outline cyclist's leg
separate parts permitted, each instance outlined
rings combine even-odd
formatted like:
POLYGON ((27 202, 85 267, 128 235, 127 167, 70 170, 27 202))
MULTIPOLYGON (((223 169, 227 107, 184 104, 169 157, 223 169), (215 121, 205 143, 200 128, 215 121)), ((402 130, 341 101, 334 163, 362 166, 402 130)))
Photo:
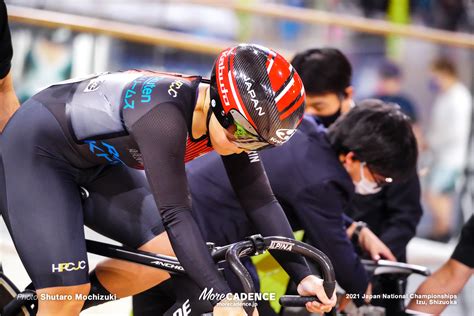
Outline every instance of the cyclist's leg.
POLYGON ((6 203, 7 207, 4 211, 5 220, 19 255, 39 295, 39 315, 78 315, 83 303, 83 299, 77 299, 76 293, 87 294, 89 289, 88 278, 88 269, 83 227, 83 214, 79 191, 74 179, 76 171, 59 155, 54 154, 54 148, 68 146, 57 122, 48 110, 35 101, 27 101, 11 121, 2 138, 2 147, 6 186, 6 203), (56 297, 57 294, 70 296, 56 297))
MULTIPOLYGON (((85 186, 91 195, 85 202, 85 220, 87 225, 94 230, 108 237, 118 241, 130 247, 151 252, 174 256, 171 245, 164 230, 160 215, 153 197, 150 192, 144 172, 119 165, 107 167, 98 177, 85 186)), ((110 259, 99 264, 96 268, 97 279, 105 289, 119 297, 129 296, 143 291, 169 278, 169 274, 161 270, 123 261, 110 259)))

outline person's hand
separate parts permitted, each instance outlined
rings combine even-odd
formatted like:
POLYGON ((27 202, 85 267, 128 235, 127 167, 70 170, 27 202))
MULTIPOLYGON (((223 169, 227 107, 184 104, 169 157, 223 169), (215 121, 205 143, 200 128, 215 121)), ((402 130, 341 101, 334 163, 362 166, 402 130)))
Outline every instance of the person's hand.
POLYGON ((397 260, 391 251, 369 228, 365 227, 360 231, 359 238, 359 243, 361 247, 364 251, 368 252, 373 260, 379 260, 383 258, 392 261, 397 261, 397 260))
MULTIPOLYGON (((213 315, 216 316, 247 316, 247 314, 243 308, 242 306, 242 302, 238 300, 228 300, 226 299, 221 301, 214 307, 213 311, 213 315)), ((253 312, 252 316, 257 316, 259 315, 257 309, 258 308, 254 308, 254 312, 253 312)))
POLYGON ((6 77, 0 80, 0 132, 2 132, 6 124, 10 118, 19 107, 19 103, 13 87, 11 71, 6 77))
POLYGON ((301 281, 297 288, 298 293, 303 296, 310 296, 315 295, 320 299, 321 303, 315 301, 306 303, 306 308, 309 312, 318 313, 328 312, 335 306, 336 302, 336 298, 335 291, 332 295, 331 299, 328 298, 324 290, 323 285, 323 280, 313 275, 309 275, 301 281))

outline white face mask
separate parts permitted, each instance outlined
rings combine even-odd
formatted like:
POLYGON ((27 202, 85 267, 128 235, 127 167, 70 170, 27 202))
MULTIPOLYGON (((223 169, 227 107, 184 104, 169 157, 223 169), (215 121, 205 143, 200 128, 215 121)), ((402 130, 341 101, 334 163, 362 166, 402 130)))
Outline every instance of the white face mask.
POLYGON ((360 176, 361 180, 357 182, 353 180, 353 182, 355 186, 355 192, 362 195, 368 195, 377 193, 381 191, 381 190, 380 186, 379 188, 376 182, 369 181, 365 176, 363 171, 365 164, 367 163, 364 162, 360 163, 360 176))

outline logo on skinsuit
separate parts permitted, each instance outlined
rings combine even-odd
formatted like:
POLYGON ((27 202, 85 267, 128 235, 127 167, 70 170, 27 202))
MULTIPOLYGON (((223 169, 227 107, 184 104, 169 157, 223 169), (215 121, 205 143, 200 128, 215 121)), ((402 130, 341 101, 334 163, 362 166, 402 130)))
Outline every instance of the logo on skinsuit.
POLYGON ((120 155, 119 153, 115 148, 115 147, 103 141, 98 142, 96 141, 92 141, 86 140, 85 143, 89 145, 89 149, 91 153, 95 154, 95 156, 104 158, 105 159, 110 163, 108 164, 115 164, 119 163, 126 164, 120 159, 120 155))
POLYGON ((189 300, 190 299, 186 300, 182 306, 171 315, 175 316, 184 316, 191 315, 191 309, 189 300))
POLYGON ((55 273, 68 272, 82 270, 86 268, 86 261, 82 260, 83 261, 78 261, 77 264, 72 262, 53 264, 52 265, 52 272, 55 273))
POLYGON ((84 92, 91 92, 96 91, 105 80, 105 78, 104 78, 98 77, 100 78, 95 78, 91 80, 90 81, 89 83, 83 91, 84 92))
POLYGON ((168 90, 168 94, 174 98, 176 98, 178 94, 178 90, 180 89, 184 82, 180 80, 174 80, 170 85, 168 90))
POLYGON ((123 98, 123 109, 135 109, 136 103, 148 103, 152 100, 153 92, 156 87, 157 82, 163 79, 162 77, 139 77, 132 82, 129 87, 125 92, 123 98))

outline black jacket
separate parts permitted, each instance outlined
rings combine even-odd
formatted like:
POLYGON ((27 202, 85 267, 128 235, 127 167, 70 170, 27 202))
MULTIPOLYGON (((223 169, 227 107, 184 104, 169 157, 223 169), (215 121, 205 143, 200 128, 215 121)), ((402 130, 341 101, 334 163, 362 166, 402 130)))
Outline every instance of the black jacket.
POLYGON ((406 247, 408 243, 415 235, 417 226, 423 213, 420 201, 420 184, 418 176, 415 174, 411 178, 404 182, 396 183, 386 187, 379 193, 365 196, 356 194, 353 200, 353 207, 347 210, 347 214, 355 220, 366 222, 371 230, 387 245, 396 257, 398 261, 406 262, 406 247))

